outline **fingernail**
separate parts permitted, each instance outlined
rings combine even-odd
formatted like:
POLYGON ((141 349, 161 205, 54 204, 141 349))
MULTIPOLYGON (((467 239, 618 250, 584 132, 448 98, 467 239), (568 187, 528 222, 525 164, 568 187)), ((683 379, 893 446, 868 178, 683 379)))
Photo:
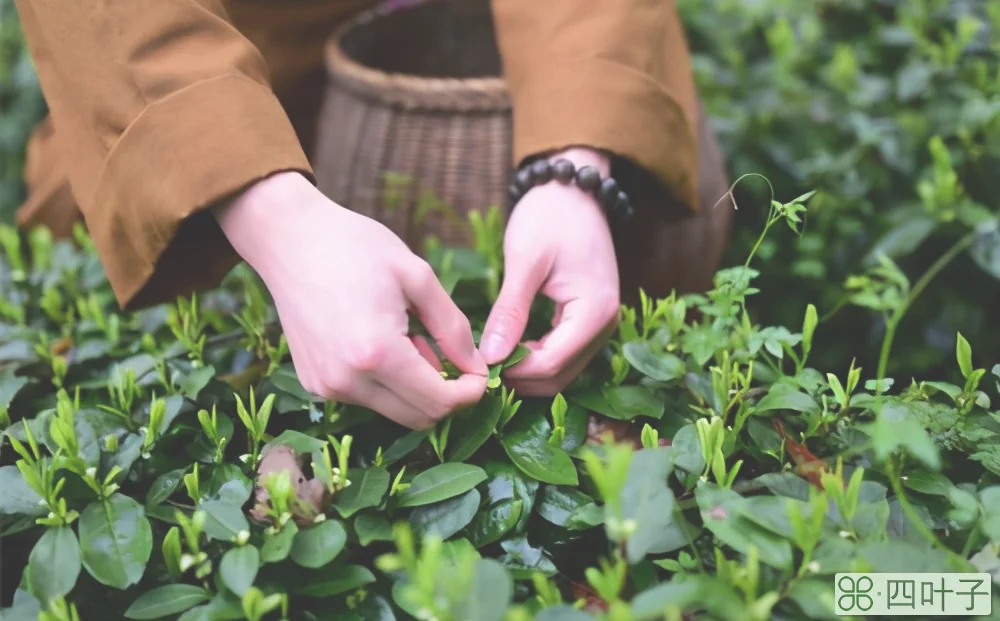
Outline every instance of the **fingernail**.
POLYGON ((491 364, 497 363, 503 355, 503 338, 498 334, 492 333, 483 337, 481 342, 480 351, 486 363, 491 364))
POLYGON ((483 375, 488 375, 488 366, 484 359, 483 354, 473 345, 471 352, 469 354, 469 359, 475 362, 476 366, 475 373, 483 375))

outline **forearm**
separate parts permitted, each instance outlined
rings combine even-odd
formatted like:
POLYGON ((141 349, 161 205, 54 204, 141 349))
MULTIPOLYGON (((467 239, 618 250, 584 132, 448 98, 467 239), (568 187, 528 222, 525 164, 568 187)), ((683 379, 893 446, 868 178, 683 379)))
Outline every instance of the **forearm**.
POLYGON ((697 210, 697 142, 694 129, 697 116, 694 83, 680 21, 671 2, 660 0, 596 0, 584 11, 573 0, 554 0, 541 4, 534 0, 492 0, 505 76, 512 95, 514 111, 514 164, 534 155, 583 144, 645 169, 687 207, 697 210))
POLYGON ((221 0, 114 0, 97 5, 81 0, 16 0, 28 46, 35 60, 42 89, 65 151, 69 180, 117 298, 127 309, 151 305, 215 285, 235 262, 234 252, 204 209, 280 170, 296 170, 307 175, 312 173, 285 112, 270 88, 265 62, 255 47, 231 25, 221 0))

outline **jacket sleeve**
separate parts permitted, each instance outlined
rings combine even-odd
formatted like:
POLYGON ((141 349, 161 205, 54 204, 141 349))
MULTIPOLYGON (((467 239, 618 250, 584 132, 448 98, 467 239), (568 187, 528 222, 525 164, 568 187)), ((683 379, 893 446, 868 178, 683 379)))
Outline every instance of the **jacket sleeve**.
POLYGON ((605 150, 648 173, 691 211, 698 210, 698 160, 696 95, 686 42, 673 0, 491 0, 504 72, 513 100, 515 166, 531 155, 572 146, 586 146, 605 150))
POLYGON ((118 301, 125 308, 141 307, 214 286, 239 260, 207 208, 274 172, 295 170, 312 179, 312 171, 286 114, 271 90, 266 65, 258 50, 233 27, 220 0, 15 0, 59 142, 71 186, 118 301))

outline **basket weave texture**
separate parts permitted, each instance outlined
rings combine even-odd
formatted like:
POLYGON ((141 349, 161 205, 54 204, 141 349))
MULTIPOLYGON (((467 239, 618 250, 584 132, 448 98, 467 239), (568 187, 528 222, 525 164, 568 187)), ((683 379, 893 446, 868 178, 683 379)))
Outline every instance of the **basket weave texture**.
POLYGON ((435 1, 413 2, 409 8, 387 3, 357 16, 333 34, 326 48, 329 80, 319 121, 315 165, 319 189, 336 202, 384 223, 417 251, 427 235, 434 235, 447 245, 465 246, 471 243, 466 214, 497 206, 505 209, 512 164, 512 122, 510 97, 503 80, 488 2, 435 1))
MULTIPOLYGON (((396 0, 355 17, 330 37, 326 52, 329 80, 319 120, 314 166, 320 190, 336 202, 384 223, 420 254, 425 237, 433 235, 449 246, 471 246, 467 214, 499 206, 506 218, 507 192, 512 174, 512 119, 510 98, 503 79, 488 0, 396 0), (434 198, 449 207, 441 210, 434 198)), ((638 216, 622 230, 616 245, 624 301, 634 305, 639 286, 654 297, 679 292, 702 291, 710 286, 728 239, 732 217, 732 201, 725 199, 729 183, 720 148, 702 110, 695 122, 698 134, 700 210, 695 214, 663 192, 647 174, 634 178, 632 200, 638 216)))

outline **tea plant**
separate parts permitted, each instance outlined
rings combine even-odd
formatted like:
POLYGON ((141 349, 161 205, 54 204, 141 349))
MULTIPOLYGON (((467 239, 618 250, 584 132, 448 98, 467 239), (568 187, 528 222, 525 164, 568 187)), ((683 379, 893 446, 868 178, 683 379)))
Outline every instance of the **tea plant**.
MULTIPOLYGON (((120 314, 85 235, 78 234, 81 250, 36 230, 26 240, 4 228, 0 283, 6 294, 0 321, 0 528, 4 620, 170 619, 521 620, 834 619, 832 575, 843 571, 983 571, 1000 584, 1000 413, 991 407, 1000 371, 974 365, 973 343, 955 334, 954 361, 963 382, 907 381, 885 375, 895 347, 889 330, 878 367, 815 368, 812 362, 823 325, 816 305, 805 305, 795 326, 760 325, 746 308, 758 290, 757 256, 718 272, 711 292, 671 296, 624 309, 613 340, 575 384, 553 399, 522 398, 503 384, 503 371, 523 358, 523 348, 494 368, 483 400, 425 432, 407 431, 363 408, 321 401, 305 391, 295 376, 264 289, 242 266, 217 291, 134 314, 120 314)), ((477 339, 498 281, 496 256, 478 250, 430 248, 441 281, 471 316, 477 339)), ((868 305, 897 325, 946 260, 914 286, 888 257, 849 283, 854 303, 868 305)), ((799 232, 809 196, 772 204, 766 229, 784 223, 799 232)), ((478 219, 479 249, 492 248, 499 219, 478 219)), ((544 331, 548 310, 538 307, 531 332, 544 331)))
MULTIPOLYGON (((889 256, 914 283, 953 243, 973 231, 976 239, 949 266, 920 306, 911 310, 901 325, 889 371, 931 379, 959 379, 953 367, 954 332, 960 330, 984 352, 998 350, 1000 338, 992 320, 1000 307, 1000 238, 993 223, 998 208, 995 173, 1000 160, 1000 12, 992 0, 852 0, 797 2, 786 0, 680 0, 678 4, 692 49, 697 84, 733 175, 761 173, 788 194, 817 189, 803 234, 793 241, 775 237, 765 241, 758 254, 769 263, 758 284, 771 294, 753 299, 753 307, 776 323, 791 325, 804 305, 814 302, 827 320, 815 354, 821 364, 833 366, 856 356, 862 365, 875 369, 885 328, 882 314, 843 304, 845 281, 852 275, 876 267, 879 253, 889 256)), ((754 205, 766 204, 766 183, 743 184, 730 260, 741 262, 754 243, 761 216, 754 205)))

